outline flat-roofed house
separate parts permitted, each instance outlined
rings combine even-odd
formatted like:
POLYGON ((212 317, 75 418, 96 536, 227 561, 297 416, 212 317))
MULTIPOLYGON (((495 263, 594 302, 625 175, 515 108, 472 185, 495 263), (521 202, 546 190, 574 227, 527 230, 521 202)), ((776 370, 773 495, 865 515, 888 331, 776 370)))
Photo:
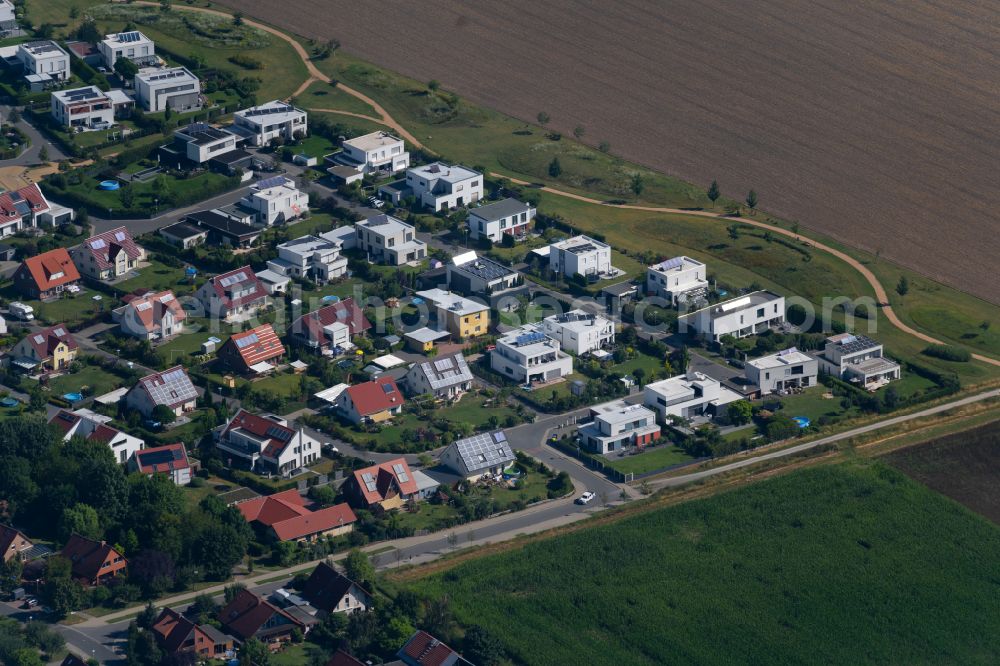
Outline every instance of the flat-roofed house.
POLYGON ((614 275, 615 271, 611 263, 611 249, 609 245, 585 235, 580 235, 548 245, 549 268, 555 273, 566 278, 571 278, 575 275, 581 275, 593 279, 614 275))
POLYGON ((355 223, 357 248, 365 252, 372 261, 390 265, 400 265, 415 264, 424 260, 427 255, 427 244, 416 237, 416 231, 413 226, 389 215, 381 214, 355 223))
POLYGON ((805 388, 817 385, 818 363, 815 358, 803 353, 793 347, 773 354, 747 361, 745 365, 746 379, 759 388, 761 395, 783 392, 792 389, 805 388))
POLYGON ((146 256, 145 250, 135 242, 131 233, 126 227, 122 226, 91 237, 72 249, 70 253, 75 265, 82 276, 101 281, 112 281, 124 277, 137 268, 146 256))
POLYGON ((90 129, 108 129, 114 124, 115 116, 114 104, 108 95, 95 86, 88 86, 81 88, 52 92, 50 100, 51 118, 64 127, 81 130, 90 129))
POLYGON ((602 455, 635 447, 640 448, 647 446, 660 437, 660 427, 656 421, 656 412, 642 405, 629 405, 623 399, 590 407, 590 421, 580 426, 578 432, 582 446, 588 450, 602 455))
POLYGON ((644 405, 656 412, 660 421, 666 423, 670 417, 689 419, 701 416, 711 417, 717 415, 722 407, 732 402, 742 399, 741 395, 724 386, 718 381, 702 373, 694 371, 648 384, 644 388, 644 405))
POLYGON ((446 278, 449 289, 467 296, 473 295, 489 299, 494 305, 499 297, 506 295, 514 295, 524 290, 524 280, 522 274, 487 257, 479 257, 473 250, 453 257, 446 267, 446 278))
POLYGON ((681 303, 691 302, 700 297, 704 297, 708 290, 709 284, 706 278, 706 265, 702 262, 690 258, 686 256, 678 256, 647 268, 646 289, 647 293, 670 301, 671 305, 676 306, 681 303))
POLYGON ((559 342, 532 326, 526 326, 509 332, 496 341, 495 349, 491 353, 490 360, 492 369, 510 380, 521 383, 537 383, 553 381, 571 374, 573 370, 573 358, 560 349, 559 342))
POLYGON ((884 355, 884 348, 882 344, 866 336, 845 333, 827 337, 824 349, 817 357, 821 371, 847 381, 858 384, 867 389, 874 390, 892 381, 899 379, 901 375, 901 369, 898 363, 884 355))
POLYGON ((198 392, 183 366, 178 365, 161 372, 155 372, 140 379, 124 396, 127 407, 137 410, 146 418, 151 418, 157 406, 166 406, 178 417, 195 409, 198 392))
MULTIPOLYGON (((183 222, 204 229, 206 233, 206 240, 209 244, 225 246, 241 249, 248 249, 258 241, 262 232, 261 228, 247 221, 236 219, 232 216, 223 212, 219 209, 199 211, 190 214, 185 217, 183 222)), ((252 221, 253 215, 248 213, 247 218, 252 221)))
POLYGON ((454 338, 462 340, 486 335, 489 331, 490 321, 490 309, 489 305, 437 288, 419 291, 415 294, 435 307, 434 316, 438 329, 449 331, 454 338))
POLYGON ((307 113, 303 110, 280 100, 274 100, 269 102, 234 112, 232 131, 248 139, 250 143, 256 146, 267 146, 275 137, 287 141, 295 139, 297 134, 306 135, 308 126, 307 113))
POLYGON ((516 460, 516 456, 508 441, 505 433, 501 429, 491 432, 481 433, 452 442, 440 455, 441 463, 456 474, 470 481, 476 481, 485 476, 497 477, 516 460))
POLYGON ((678 319, 681 333, 692 332, 701 337, 718 343, 724 335, 740 338, 761 333, 785 322, 785 297, 766 291, 756 291, 747 295, 725 301, 682 315, 678 319))
POLYGON ((469 230, 470 238, 477 240, 487 238, 494 242, 501 242, 505 236, 511 236, 519 240, 525 238, 536 213, 536 209, 528 204, 512 198, 507 198, 496 202, 470 209, 467 224, 469 230))
POLYGON ((70 56, 53 40, 40 40, 21 43, 17 47, 15 56, 22 66, 25 77, 31 86, 33 92, 38 92, 51 85, 69 79, 71 74, 70 63, 70 56))
POLYGON ((336 178, 350 182, 370 173, 382 175, 390 174, 405 170, 410 166, 410 156, 406 149, 402 139, 383 131, 377 131, 368 134, 343 141, 341 151, 332 156, 332 161, 341 168, 333 167, 327 171, 336 178))
POLYGON ((161 154, 164 160, 169 160, 173 166, 193 165, 202 165, 223 155, 237 149, 237 137, 227 130, 214 127, 203 122, 196 122, 177 129, 173 133, 173 144, 161 147, 161 154))
POLYGON ((283 276, 308 279, 321 284, 342 277, 347 273, 348 259, 341 254, 341 244, 318 236, 308 235, 278 244, 278 257, 267 261, 269 269, 283 276))
POLYGON ((155 42, 139 31, 134 30, 109 34, 97 44, 97 48, 107 69, 113 71, 118 59, 123 58, 133 61, 139 68, 154 66, 160 62, 155 55, 155 42))
POLYGON ((545 317, 538 325, 539 329, 550 337, 558 341, 562 350, 579 356, 600 350, 613 344, 615 339, 615 326, 613 322, 601 316, 579 309, 545 317))
POLYGON ((142 68, 134 78, 134 85, 138 101, 146 112, 155 113, 164 111, 168 108, 179 113, 201 109, 201 81, 185 67, 171 67, 169 68, 142 68))
POLYGON ((406 185, 423 206, 434 211, 448 210, 465 206, 480 200, 483 195, 483 174, 460 165, 450 165, 440 162, 430 164, 411 168, 406 171, 406 185))
POLYGON ((284 176, 276 176, 261 180, 252 185, 249 193, 242 198, 239 205, 255 214, 255 224, 267 227, 292 221, 300 218, 309 211, 308 195, 297 188, 294 181, 284 176))

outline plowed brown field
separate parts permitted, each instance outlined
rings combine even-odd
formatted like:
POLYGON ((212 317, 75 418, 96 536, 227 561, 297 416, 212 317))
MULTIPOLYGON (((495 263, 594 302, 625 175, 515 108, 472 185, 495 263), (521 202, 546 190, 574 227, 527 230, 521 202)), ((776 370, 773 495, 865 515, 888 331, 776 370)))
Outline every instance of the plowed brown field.
POLYGON ((997 303, 1000 263, 1000 12, 986 0, 811 0, 620 0, 388 1, 302 0, 223 0, 228 5, 307 37, 338 38, 349 52, 422 81, 434 79, 471 100, 530 121, 543 109, 552 116, 552 127, 567 132, 579 123, 587 127, 587 141, 610 141, 616 154, 701 184, 717 176, 726 194, 740 199, 751 186, 758 191, 761 207, 863 249, 881 251, 883 256, 997 303))

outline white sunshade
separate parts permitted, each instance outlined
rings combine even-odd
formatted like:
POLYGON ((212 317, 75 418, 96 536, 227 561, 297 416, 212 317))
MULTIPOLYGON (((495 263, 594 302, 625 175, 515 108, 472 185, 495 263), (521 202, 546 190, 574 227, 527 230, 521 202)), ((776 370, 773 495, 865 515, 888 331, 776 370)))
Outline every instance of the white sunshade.
POLYGON ((344 390, 349 389, 349 384, 341 383, 314 394, 317 399, 333 404, 344 390))
POLYGON ((390 354, 375 358, 372 363, 377 366, 386 370, 396 366, 403 365, 406 361, 390 354))

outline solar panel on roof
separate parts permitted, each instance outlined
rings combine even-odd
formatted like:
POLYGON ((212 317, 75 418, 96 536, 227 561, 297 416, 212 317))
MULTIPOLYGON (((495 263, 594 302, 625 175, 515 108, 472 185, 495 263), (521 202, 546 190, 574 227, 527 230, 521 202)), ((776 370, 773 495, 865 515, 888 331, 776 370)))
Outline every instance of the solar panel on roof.
POLYGON ((393 470, 400 482, 404 483, 409 481, 409 477, 405 470, 405 467, 401 463, 393 464, 393 470))
POLYGON ((673 269, 681 267, 685 260, 681 257, 675 257, 664 262, 660 264, 659 269, 664 271, 673 269))
POLYGON ((394 393, 395 389, 391 384, 384 384, 383 383, 382 388, 385 394, 390 394, 394 393))
POLYGON ((140 312, 148 310, 153 306, 148 302, 142 302, 137 305, 136 308, 140 312))
POLYGON ((66 332, 64 328, 60 327, 53 330, 54 335, 60 337, 65 336, 66 332))
POLYGON ((92 250, 99 250, 105 247, 106 243, 104 239, 99 238, 92 241, 91 246, 92 250))
POLYGON ((776 356, 783 357, 791 354, 798 353, 797 347, 792 347, 778 352, 776 356))
POLYGON ((533 332, 527 333, 518 336, 515 341, 516 346, 521 346, 535 343, 543 341, 548 337, 545 334, 537 331, 533 332))
POLYGON ((117 232, 115 235, 115 239, 120 242, 124 241, 126 238, 126 234, 123 232, 117 232))
POLYGON ((291 437, 292 433, 283 427, 275 425, 268 428, 266 434, 271 437, 280 441, 288 441, 291 437))
POLYGON ((161 303, 166 303, 170 302, 174 300, 174 295, 171 293, 167 293, 160 297, 160 299, 159 299, 161 303))
POLYGON ((23 200, 23 195, 19 191, 15 190, 9 193, 11 200, 15 202, 23 200))
POLYGON ((285 176, 275 176, 257 182, 256 187, 260 189, 267 189, 285 184, 286 180, 285 176))
POLYGON ((44 342, 44 336, 40 335, 35 335, 34 338, 33 338, 36 344, 40 344, 44 342))
POLYGON ((256 333, 251 333, 246 336, 236 340, 236 344, 239 349, 242 349, 252 344, 259 342, 259 339, 256 333))
POLYGON ((238 273, 224 277, 220 281, 220 286, 227 287, 237 283, 246 281, 247 277, 246 273, 242 271, 238 272, 238 273))

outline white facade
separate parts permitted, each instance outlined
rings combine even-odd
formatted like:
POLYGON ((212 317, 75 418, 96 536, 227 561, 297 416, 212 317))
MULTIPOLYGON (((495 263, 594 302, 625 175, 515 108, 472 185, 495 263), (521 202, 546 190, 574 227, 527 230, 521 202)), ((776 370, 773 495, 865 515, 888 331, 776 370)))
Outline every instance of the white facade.
POLYGON ((724 336, 729 335, 735 338, 741 338, 760 333, 785 321, 785 297, 766 291, 757 291, 750 294, 710 306, 682 316, 678 319, 681 333, 692 331, 703 338, 717 342, 724 336))
POLYGON ((117 60, 121 58, 126 58, 140 65, 148 65, 155 53, 155 46, 153 41, 139 31, 126 32, 110 34, 97 44, 97 48, 101 55, 107 69, 112 71, 117 60))
POLYGON ((278 259, 268 260, 268 268, 284 276, 310 279, 322 283, 344 276, 347 271, 348 259, 340 254, 340 245, 316 236, 301 237, 278 245, 278 259))
POLYGON ((553 272, 568 278, 578 274, 589 277, 598 277, 612 275, 613 271, 611 263, 611 249, 609 245, 584 235, 580 235, 560 242, 555 243, 549 246, 549 266, 553 272))
POLYGON ((111 127, 114 123, 114 106, 110 98, 95 86, 89 86, 82 88, 53 92, 50 99, 51 115, 54 120, 64 127, 86 129, 111 127))
POLYGON ((531 205, 512 198, 508 198, 485 206, 470 209, 467 224, 471 239, 489 238, 492 242, 500 242, 505 235, 511 235, 517 238, 523 238, 526 234, 537 211, 531 205))
POLYGON ((70 57, 55 41, 36 41, 19 44, 15 55, 22 65, 26 75, 46 76, 59 81, 67 80, 70 76, 70 57))
POLYGON ((703 415, 714 415, 720 407, 741 399, 739 394, 721 385, 718 381, 698 372, 690 372, 685 375, 681 375, 649 384, 644 387, 644 405, 657 412, 659 419, 664 422, 670 417, 678 417, 687 419, 703 415))
POLYGON ((124 433, 106 424, 111 419, 86 409, 80 409, 71 413, 61 412, 54 417, 53 422, 58 419, 72 417, 73 423, 63 436, 63 441, 68 441, 74 437, 102 439, 111 449, 117 462, 124 465, 138 451, 144 449, 144 440, 124 433))
POLYGON ((598 454, 605 454, 647 444, 659 437, 660 429, 656 422, 656 413, 642 405, 629 405, 622 399, 590 408, 590 422, 580 426, 578 433, 582 447, 598 454))
POLYGON ((355 223, 356 237, 356 247, 366 253, 371 261, 392 265, 402 265, 418 263, 427 257, 427 244, 417 239, 415 227, 394 217, 383 214, 355 223))
POLYGON ((615 327, 613 322, 601 316, 588 313, 579 309, 547 317, 540 322, 541 331, 559 342, 561 350, 580 356, 598 350, 613 344, 615 336, 615 327))
POLYGON ((826 373, 873 390, 889 382, 899 379, 901 375, 901 369, 898 363, 884 356, 884 349, 881 343, 862 335, 854 335, 845 333, 828 337, 823 352, 817 356, 820 370, 826 373))
POLYGON ((745 367, 745 375, 748 380, 759 387, 762 396, 795 388, 804 388, 816 385, 818 373, 818 363, 816 359, 803 353, 793 347, 781 352, 748 361, 745 367))
POLYGON ((203 164, 213 158, 236 149, 236 136, 225 130, 216 128, 203 123, 193 123, 174 131, 175 144, 183 145, 185 157, 189 160, 198 164, 203 164))
POLYGON ((479 172, 458 165, 452 166, 439 162, 428 165, 410 168, 406 174, 406 184, 422 204, 434 211, 447 210, 468 205, 481 199, 483 195, 483 176, 479 172))
POLYGON ((294 139, 297 133, 306 134, 308 130, 307 113, 300 109, 280 100, 274 100, 267 103, 235 112, 233 130, 249 139, 252 144, 258 146, 268 145, 274 138, 281 138, 286 141, 294 139))
POLYGON ((675 306, 682 302, 686 302, 706 294, 709 286, 706 277, 706 264, 685 256, 679 256, 647 268, 646 289, 647 293, 670 301, 675 306))
POLYGON ((395 173, 409 168, 410 158, 402 139, 382 131, 377 131, 366 135, 346 140, 342 144, 342 151, 334 159, 339 163, 356 168, 361 174, 376 173, 395 173))
POLYGON ((572 373, 573 367, 572 357, 561 351, 557 341, 538 331, 533 327, 528 326, 517 329, 497 340, 495 348, 491 353, 491 366, 494 371, 514 381, 527 383, 546 382, 564 377, 572 373))
POLYGON ((199 79, 186 68, 182 67, 160 69, 156 68, 141 69, 133 81, 138 101, 146 112, 164 112, 168 107, 177 112, 185 112, 199 109, 201 105, 201 87, 199 79))
POLYGON ((298 218, 308 211, 308 195, 298 190, 290 179, 278 177, 259 182, 252 187, 250 193, 241 200, 240 204, 247 209, 253 211, 256 223, 265 226, 272 226, 279 223, 284 223, 298 218))
POLYGON ((474 378, 468 365, 461 353, 450 355, 416 363, 411 366, 403 380, 404 385, 411 396, 424 395, 431 395, 440 400, 456 400, 472 388, 474 378))
POLYGON ((14 4, 9 0, 0 0, 0 25, 12 23, 16 21, 16 16, 14 4))

